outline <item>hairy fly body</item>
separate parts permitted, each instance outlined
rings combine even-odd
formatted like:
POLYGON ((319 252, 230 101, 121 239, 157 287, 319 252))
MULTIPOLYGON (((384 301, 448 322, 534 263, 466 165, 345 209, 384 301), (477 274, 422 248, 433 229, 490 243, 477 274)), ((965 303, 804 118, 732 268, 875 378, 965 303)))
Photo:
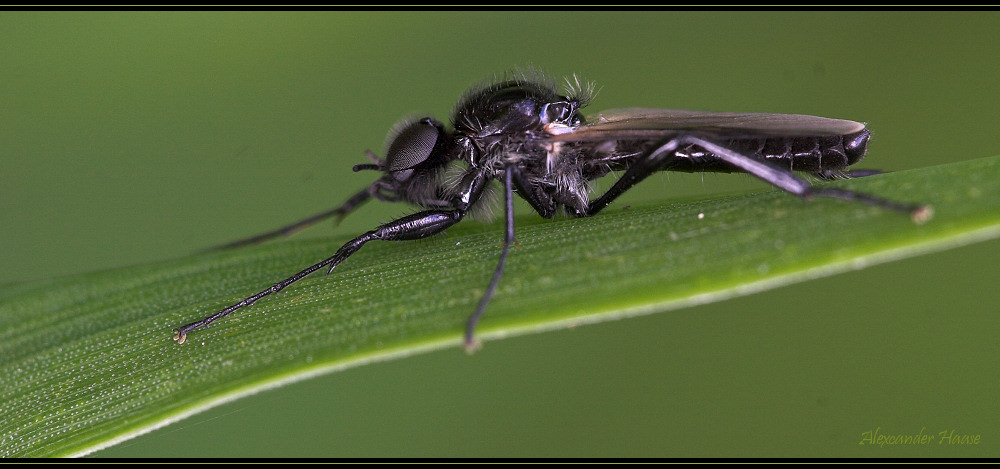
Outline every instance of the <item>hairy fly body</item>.
POLYGON ((852 176, 847 168, 865 156, 870 132, 863 123, 807 115, 703 112, 648 108, 614 109, 586 118, 579 112, 593 95, 593 86, 568 80, 564 95, 545 77, 521 75, 474 88, 465 94, 452 114, 451 129, 431 117, 405 121, 392 130, 383 159, 367 152, 371 163, 355 165, 354 170, 379 170, 383 175, 338 207, 271 232, 225 245, 230 248, 288 234, 325 218, 343 217, 370 199, 409 202, 422 210, 384 224, 349 241, 330 257, 208 317, 176 329, 175 340, 183 344, 188 333, 282 289, 322 267, 329 272, 371 240, 409 241, 439 234, 472 213, 491 209, 490 187, 498 182, 502 188, 505 211, 505 236, 497 267, 479 304, 467 320, 464 341, 468 351, 476 347, 475 328, 496 289, 514 239, 513 198, 515 194, 526 200, 538 214, 548 219, 561 212, 576 217, 593 216, 633 186, 657 171, 682 171, 745 172, 790 193, 806 199, 816 196, 853 200, 909 214, 918 223, 930 217, 929 206, 892 201, 843 189, 817 188, 794 172, 804 172, 826 180, 852 176), (616 171, 622 174, 607 191, 592 199, 589 182, 616 171))

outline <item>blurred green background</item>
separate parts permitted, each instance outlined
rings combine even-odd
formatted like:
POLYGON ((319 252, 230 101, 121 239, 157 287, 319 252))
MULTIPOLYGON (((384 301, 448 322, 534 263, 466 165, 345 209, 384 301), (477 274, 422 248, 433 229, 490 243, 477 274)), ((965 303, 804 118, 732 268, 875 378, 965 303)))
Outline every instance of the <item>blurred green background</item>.
MULTIPOLYGON (((386 131, 401 117, 424 112, 444 119, 467 86, 516 66, 538 66, 558 76, 576 73, 602 87, 590 110, 629 106, 816 114, 868 122, 874 134, 865 167, 900 170, 1000 154, 997 78, 1000 74, 1000 15, 995 13, 555 12, 407 13, 0 13, 0 284, 182 257, 198 249, 267 230, 340 203, 374 176, 349 171, 368 148, 380 153, 386 131)), ((622 321, 491 342, 471 358, 457 348, 349 370, 247 397, 94 454, 107 457, 248 456, 842 456, 1000 456, 996 352, 1000 242, 993 241, 700 307, 622 321), (979 445, 859 446, 866 431, 884 434, 981 434, 979 445)), ((744 175, 663 174, 644 183, 615 206, 746 191, 762 185, 744 175)), ((369 204, 333 230, 328 222, 297 236, 351 235, 410 210, 405 206, 369 204)))

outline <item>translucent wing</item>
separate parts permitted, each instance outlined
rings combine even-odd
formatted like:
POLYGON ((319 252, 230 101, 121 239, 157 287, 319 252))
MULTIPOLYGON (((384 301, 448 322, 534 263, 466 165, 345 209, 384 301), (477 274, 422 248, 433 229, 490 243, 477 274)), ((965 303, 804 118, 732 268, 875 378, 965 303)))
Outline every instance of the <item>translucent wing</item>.
POLYGON ((623 108, 607 110, 588 117, 587 122, 574 131, 552 136, 546 140, 565 141, 591 141, 653 138, 678 133, 690 132, 708 134, 725 138, 756 137, 792 137, 848 135, 865 130, 865 124, 854 121, 796 114, 714 112, 649 108, 623 108))

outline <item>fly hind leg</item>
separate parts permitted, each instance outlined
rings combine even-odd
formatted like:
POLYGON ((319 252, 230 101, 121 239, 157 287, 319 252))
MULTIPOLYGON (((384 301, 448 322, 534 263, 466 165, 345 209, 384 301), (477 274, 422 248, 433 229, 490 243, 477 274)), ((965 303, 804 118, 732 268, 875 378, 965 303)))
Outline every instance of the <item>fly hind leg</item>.
POLYGON ((844 189, 832 188, 816 188, 803 178, 799 177, 789 170, 777 167, 746 155, 714 141, 694 135, 680 135, 666 139, 643 154, 606 193, 590 203, 586 213, 577 213, 578 216, 589 216, 598 212, 627 190, 654 172, 668 168, 677 149, 690 145, 695 145, 704 149, 725 162, 739 169, 794 195, 807 199, 817 196, 857 201, 891 210, 909 213, 913 222, 922 223, 929 219, 932 213, 931 209, 928 205, 902 203, 844 189))

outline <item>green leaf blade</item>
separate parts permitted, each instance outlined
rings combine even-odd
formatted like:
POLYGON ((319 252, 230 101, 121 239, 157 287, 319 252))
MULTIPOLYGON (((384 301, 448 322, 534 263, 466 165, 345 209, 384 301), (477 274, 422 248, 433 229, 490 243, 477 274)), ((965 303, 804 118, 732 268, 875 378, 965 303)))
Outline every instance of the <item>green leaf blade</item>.
MULTIPOLYGON (((162 263, 0 287, 0 456, 82 455, 242 395, 341 368, 460 344, 462 328, 489 280, 499 254, 500 228, 466 223, 442 236, 408 243, 371 243, 329 275, 315 274, 208 327, 191 332, 184 346, 172 341, 172 329, 223 308, 327 256, 348 237, 287 241, 233 251, 204 254, 162 263)), ((919 227, 902 215, 855 203, 820 199, 808 203, 775 191, 611 211, 588 219, 541 220, 530 215, 518 218, 517 239, 504 277, 478 331, 486 341, 508 335, 643 314, 721 299, 1000 235, 1000 157, 995 157, 835 183, 895 200, 928 203, 935 208, 934 218, 919 227)))

